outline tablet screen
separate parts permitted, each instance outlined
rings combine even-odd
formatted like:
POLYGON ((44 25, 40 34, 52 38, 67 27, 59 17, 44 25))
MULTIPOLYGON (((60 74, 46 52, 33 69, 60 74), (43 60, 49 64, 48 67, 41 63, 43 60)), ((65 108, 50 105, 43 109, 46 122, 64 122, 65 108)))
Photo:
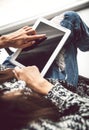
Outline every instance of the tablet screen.
POLYGON ((47 25, 44 23, 40 22, 40 23, 36 29, 37 33, 44 34, 46 34, 47 37, 48 38, 39 44, 33 45, 33 46, 22 50, 16 59, 16 61, 17 61, 25 66, 28 66, 35 65, 39 68, 40 72, 41 72, 44 67, 52 54, 55 49, 64 35, 65 33, 48 25, 47 25))
POLYGON ((48 38, 38 44, 32 46, 21 50, 19 53, 17 51, 16 54, 12 57, 14 57, 12 61, 14 63, 17 65, 28 66, 36 65, 39 69, 41 73, 44 69, 43 75, 45 75, 45 73, 46 73, 53 62, 55 58, 61 49, 69 35, 69 33, 64 39, 64 37, 66 33, 66 31, 62 31, 62 29, 56 28, 55 27, 50 25, 45 22, 40 21, 35 27, 36 32, 39 34, 46 34, 47 37, 48 38))

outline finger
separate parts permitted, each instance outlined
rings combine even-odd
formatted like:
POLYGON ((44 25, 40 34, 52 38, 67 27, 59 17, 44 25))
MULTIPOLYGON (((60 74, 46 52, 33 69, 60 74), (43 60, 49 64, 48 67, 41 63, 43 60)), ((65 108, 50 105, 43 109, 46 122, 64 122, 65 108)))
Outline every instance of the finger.
POLYGON ((19 78, 19 77, 15 70, 13 70, 14 75, 18 80, 19 78))
POLYGON ((13 71, 13 72, 18 80, 19 77, 20 72, 21 74, 21 69, 19 67, 15 67, 13 71))
POLYGON ((26 48, 26 47, 29 47, 35 44, 38 44, 40 43, 47 39, 47 37, 43 37, 43 38, 37 39, 35 41, 30 41, 30 42, 28 42, 29 40, 27 39, 25 40, 25 44, 24 44, 20 46, 21 48, 26 48), (27 42, 27 43, 26 43, 27 42))
POLYGON ((41 38, 34 41, 36 41, 36 44, 38 44, 42 42, 47 39, 47 37, 43 37, 45 38, 41 38))
POLYGON ((27 35, 31 35, 36 34, 36 32, 32 27, 26 26, 22 28, 25 30, 27 35))
POLYGON ((29 47, 35 44, 37 42, 35 41, 31 41, 29 42, 28 42, 20 46, 19 48, 24 48, 29 47))
POLYGON ((32 27, 26 27, 25 30, 26 31, 33 29, 34 30, 32 27))
POLYGON ((29 29, 30 28, 26 29, 26 34, 29 35, 35 35, 36 33, 37 32, 33 29, 31 28, 29 29))
POLYGON ((36 35, 33 35, 29 36, 30 41, 31 40, 34 40, 42 38, 45 38, 46 36, 46 34, 40 34, 36 35))
POLYGON ((28 29, 32 29, 32 27, 26 26, 24 26, 23 29, 27 30, 28 29))
POLYGON ((21 68, 17 66, 14 68, 14 71, 18 73, 21 72, 21 68))

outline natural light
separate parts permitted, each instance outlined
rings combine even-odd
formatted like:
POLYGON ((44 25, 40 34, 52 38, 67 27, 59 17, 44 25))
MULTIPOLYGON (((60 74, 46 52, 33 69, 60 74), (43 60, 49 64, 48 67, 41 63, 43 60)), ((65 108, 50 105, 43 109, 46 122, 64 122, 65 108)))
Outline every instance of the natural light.
POLYGON ((71 5, 74 5, 76 2, 83 1, 85 0, 43 0, 45 1, 41 0, 0 0, 0 26, 15 22, 23 19, 28 18, 36 17, 42 15, 46 15, 50 13, 52 13, 56 11, 58 11, 64 8, 66 8, 71 5))

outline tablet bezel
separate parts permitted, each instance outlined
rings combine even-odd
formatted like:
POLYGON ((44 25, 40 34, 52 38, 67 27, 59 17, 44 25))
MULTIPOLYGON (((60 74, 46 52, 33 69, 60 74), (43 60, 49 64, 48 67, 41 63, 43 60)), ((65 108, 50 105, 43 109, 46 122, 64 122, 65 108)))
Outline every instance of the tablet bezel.
MULTIPOLYGON (((65 33, 63 37, 57 46, 52 54, 49 58, 49 59, 45 65, 42 71, 41 70, 41 75, 44 77, 48 70, 51 65, 58 54, 59 52, 62 48, 69 36, 71 32, 70 30, 60 25, 58 26, 54 25, 56 24, 44 18, 39 18, 35 23, 33 26, 33 30, 34 28, 35 30, 40 23, 41 22, 42 22, 48 25, 60 30, 64 32, 65 33)), ((20 68, 24 67, 26 67, 17 61, 16 60, 17 56, 19 55, 22 49, 17 49, 16 53, 15 51, 10 60, 10 62, 17 66, 22 67, 20 68)))

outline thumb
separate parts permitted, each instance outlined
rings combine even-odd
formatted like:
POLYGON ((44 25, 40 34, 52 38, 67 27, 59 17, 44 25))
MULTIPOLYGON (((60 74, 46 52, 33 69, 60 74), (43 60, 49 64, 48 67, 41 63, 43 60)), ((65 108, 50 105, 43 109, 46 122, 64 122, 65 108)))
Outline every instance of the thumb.
POLYGON ((15 75, 18 80, 19 78, 19 73, 21 73, 21 67, 20 69, 17 65, 13 70, 13 72, 15 75))

